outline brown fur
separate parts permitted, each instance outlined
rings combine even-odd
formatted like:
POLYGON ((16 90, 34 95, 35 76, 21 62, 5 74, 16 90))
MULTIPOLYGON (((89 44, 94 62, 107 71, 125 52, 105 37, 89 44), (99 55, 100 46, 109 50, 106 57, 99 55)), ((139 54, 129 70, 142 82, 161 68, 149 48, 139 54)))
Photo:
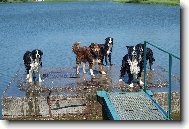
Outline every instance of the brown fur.
MULTIPOLYGON (((76 75, 79 76, 79 66, 81 63, 82 62, 84 63, 89 62, 89 69, 93 69, 92 68, 94 64, 94 62, 93 62, 95 58, 97 59, 101 59, 100 46, 101 45, 99 45, 95 43, 96 44, 92 43, 88 48, 87 46, 79 47, 80 42, 78 41, 77 41, 73 44, 72 49, 72 50, 76 55, 76 75), (96 51, 97 49, 96 54, 99 56, 95 57, 93 53, 95 49, 96 51)), ((100 71, 102 74, 103 70, 103 67, 101 63, 101 61, 99 63, 100 67, 100 71)), ((90 75, 93 77, 94 77, 94 75, 90 75)))

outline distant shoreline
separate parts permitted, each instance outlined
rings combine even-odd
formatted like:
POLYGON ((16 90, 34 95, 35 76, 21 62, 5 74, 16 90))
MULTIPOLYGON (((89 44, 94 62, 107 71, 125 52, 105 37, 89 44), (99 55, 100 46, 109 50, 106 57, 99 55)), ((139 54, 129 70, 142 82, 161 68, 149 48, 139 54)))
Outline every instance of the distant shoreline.
MULTIPOLYGON (((126 3, 130 3, 145 4, 153 4, 164 5, 179 6, 180 4, 180 0, 44 0, 44 2, 109 2, 107 1, 111 2, 109 1, 115 2, 126 3)), ((20 3, 35 2, 43 2, 43 1, 26 0, 3 0, 3 1, 1 0, 0 4, 7 3, 20 3)))
POLYGON ((111 0, 114 2, 130 3, 147 4, 153 4, 168 5, 174 5, 172 6, 180 5, 180 0, 111 0))

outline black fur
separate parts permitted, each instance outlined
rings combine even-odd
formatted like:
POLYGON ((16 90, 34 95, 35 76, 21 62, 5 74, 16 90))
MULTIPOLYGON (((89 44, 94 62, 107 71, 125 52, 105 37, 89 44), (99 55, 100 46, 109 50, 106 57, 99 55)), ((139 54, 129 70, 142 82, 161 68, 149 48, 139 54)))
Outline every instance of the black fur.
POLYGON ((23 57, 24 64, 26 69, 27 74, 29 74, 29 71, 31 67, 30 65, 32 62, 32 53, 30 51, 26 51, 23 57))
POLYGON ((41 60, 43 53, 42 51, 38 49, 34 49, 31 53, 32 54, 32 58, 35 62, 35 60, 37 57, 36 56, 38 50, 40 64, 42 68, 42 61, 41 60))
POLYGON ((131 74, 129 60, 131 61, 135 59, 137 60, 138 64, 137 66, 140 68, 139 74, 138 72, 137 76, 137 80, 140 76, 141 77, 142 74, 141 74, 143 70, 143 61, 140 61, 139 54, 138 56, 138 52, 137 50, 133 50, 134 46, 127 46, 128 52, 129 53, 125 55, 122 60, 122 64, 120 72, 121 74, 120 73, 120 78, 124 76, 126 72, 128 76, 128 84, 130 84, 133 79, 133 75, 131 74))
POLYGON ((105 44, 100 44, 101 46, 101 52, 103 55, 101 60, 103 65, 103 61, 105 57, 105 62, 107 66, 108 64, 107 58, 109 60, 109 64, 112 65, 111 59, 111 55, 113 46, 113 38, 110 37, 107 37, 105 40, 105 44), (110 46, 108 46, 108 44, 110 40, 110 38, 112 39, 111 47, 112 46, 110 49, 110 53, 108 54, 107 52, 110 46))
MULTIPOLYGON (((153 51, 149 48, 147 46, 146 51, 146 61, 149 62, 150 70, 152 70, 151 67, 152 66, 154 61, 155 61, 153 54, 153 51)), ((141 54, 143 60, 144 56, 144 44, 140 43, 141 44, 137 44, 135 47, 137 48, 138 52, 138 54, 141 54), (141 48, 142 48, 142 49, 141 50, 141 48)))
MULTIPOLYGON (((122 64, 120 72, 121 74, 120 73, 120 78, 124 76, 126 72, 128 75, 128 83, 130 84, 133 79, 133 75, 131 74, 130 67, 128 60, 132 60, 131 61, 135 58, 136 59, 138 63, 138 68, 139 66, 140 70, 138 74, 138 78, 141 77, 141 74, 143 70, 144 66, 144 44, 141 44, 141 43, 134 46, 126 46, 128 51, 128 54, 127 54, 123 57, 122 64)), ((153 56, 153 51, 149 48, 147 48, 146 56, 146 60, 149 61, 150 68, 150 70, 153 63, 153 61, 155 61, 154 57, 153 56)))
POLYGON ((37 49, 33 50, 32 52, 28 51, 26 51, 23 57, 24 64, 26 69, 27 74, 29 74, 29 71, 31 67, 30 65, 34 60, 35 62, 36 56, 37 51, 35 50, 38 50, 40 56, 39 60, 41 63, 40 65, 42 66, 41 57, 42 59, 43 52, 41 50, 37 49))

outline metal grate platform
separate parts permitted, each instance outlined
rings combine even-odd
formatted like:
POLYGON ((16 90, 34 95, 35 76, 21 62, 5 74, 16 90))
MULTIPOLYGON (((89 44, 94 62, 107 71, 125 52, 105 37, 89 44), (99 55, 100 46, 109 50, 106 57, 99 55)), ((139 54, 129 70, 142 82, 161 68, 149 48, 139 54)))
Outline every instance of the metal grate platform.
MULTIPOLYGON (((164 116, 164 114, 160 112, 160 111, 155 105, 145 92, 134 92, 126 93, 128 92, 122 93, 116 93, 111 92, 101 93, 99 91, 98 96, 104 97, 104 104, 107 105, 103 107, 110 108, 105 110, 108 111, 109 111, 110 118, 122 120, 164 120, 168 119, 164 116)), ((104 92, 103 90, 102 92, 104 92)))

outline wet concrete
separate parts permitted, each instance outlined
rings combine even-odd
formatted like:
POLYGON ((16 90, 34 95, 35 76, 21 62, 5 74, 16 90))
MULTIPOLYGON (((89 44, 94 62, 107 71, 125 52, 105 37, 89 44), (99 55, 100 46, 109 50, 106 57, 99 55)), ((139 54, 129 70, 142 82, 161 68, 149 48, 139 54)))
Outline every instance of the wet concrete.
MULTIPOLYGON (((7 90, 7 93, 12 88, 16 86, 18 91, 23 93, 21 96, 7 95, 5 94, 3 97, 3 119, 34 119, 38 118, 65 119, 103 119, 102 108, 96 97, 96 92, 100 90, 111 91, 131 92, 135 92, 143 89, 143 86, 139 86, 138 84, 134 84, 134 87, 130 87, 126 82, 128 77, 125 77, 123 81, 119 82, 119 74, 120 66, 115 65, 111 67, 103 67, 107 75, 102 75, 98 73, 98 67, 94 68, 94 72, 96 76, 95 79, 91 79, 89 73, 85 74, 81 74, 80 78, 76 78, 74 68, 55 68, 43 69, 43 82, 39 83, 36 78, 36 82, 30 85, 25 79, 25 74, 21 73, 17 74, 17 78, 7 90)), ((161 83, 157 83, 157 77, 155 71, 151 71, 147 70, 147 89, 155 88, 159 88, 166 87, 167 83, 166 79, 161 79, 161 83)), ((154 97, 158 102, 162 106, 166 108, 167 104, 166 99, 166 92, 154 92, 154 97)), ((180 94, 173 93, 173 101, 172 105, 173 107, 173 111, 180 111, 180 94)))

